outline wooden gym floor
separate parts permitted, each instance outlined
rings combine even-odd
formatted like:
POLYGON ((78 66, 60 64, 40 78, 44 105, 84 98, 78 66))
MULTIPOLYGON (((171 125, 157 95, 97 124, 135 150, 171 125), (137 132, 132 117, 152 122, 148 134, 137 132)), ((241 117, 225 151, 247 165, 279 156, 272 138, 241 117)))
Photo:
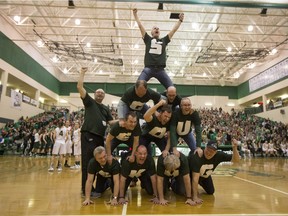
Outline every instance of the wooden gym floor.
POLYGON ((284 158, 259 158, 242 160, 237 166, 229 163, 219 165, 215 174, 214 172, 213 178, 216 190, 214 196, 205 195, 200 187, 200 192, 204 201, 203 205, 193 206, 184 205, 185 200, 184 197, 176 196, 171 192, 166 195, 171 204, 167 206, 154 205, 149 201, 150 197, 137 186, 128 190, 128 197, 131 199, 127 205, 110 206, 107 202, 109 200, 110 190, 106 191, 101 198, 93 199, 95 203, 89 206, 82 206, 83 199, 80 193, 80 187, 81 171, 64 168, 62 172, 58 172, 50 173, 47 171, 50 158, 36 158, 0 155, 0 215, 4 216, 9 215, 168 215, 208 214, 221 215, 225 214, 242 215, 288 215, 288 188, 287 184, 288 170, 288 159, 284 158))

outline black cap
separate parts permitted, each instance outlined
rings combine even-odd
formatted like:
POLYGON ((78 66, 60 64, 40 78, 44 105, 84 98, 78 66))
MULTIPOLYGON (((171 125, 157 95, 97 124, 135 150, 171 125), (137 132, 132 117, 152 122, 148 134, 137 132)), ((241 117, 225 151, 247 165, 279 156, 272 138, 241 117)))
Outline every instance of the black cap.
POLYGON ((207 147, 214 149, 212 150, 217 150, 217 145, 216 141, 212 140, 208 141, 208 142, 206 146, 207 147))

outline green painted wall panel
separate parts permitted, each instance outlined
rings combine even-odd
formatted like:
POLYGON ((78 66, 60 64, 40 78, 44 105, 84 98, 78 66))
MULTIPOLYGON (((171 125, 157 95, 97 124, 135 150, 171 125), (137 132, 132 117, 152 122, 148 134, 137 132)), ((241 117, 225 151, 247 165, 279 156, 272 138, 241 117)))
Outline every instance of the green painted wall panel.
POLYGON ((36 81, 49 89, 57 94, 61 93, 60 92, 60 82, 44 68, 37 62, 19 47, 5 35, 1 32, 0 33, 0 58, 1 58, 6 62, 13 66, 27 75, 36 81))

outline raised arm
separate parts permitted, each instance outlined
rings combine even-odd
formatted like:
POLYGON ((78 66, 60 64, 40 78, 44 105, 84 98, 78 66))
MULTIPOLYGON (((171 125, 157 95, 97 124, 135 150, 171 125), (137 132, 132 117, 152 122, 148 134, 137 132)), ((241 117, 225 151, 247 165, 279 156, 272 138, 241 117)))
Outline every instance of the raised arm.
POLYGON ((233 139, 232 142, 232 150, 233 148, 232 160, 230 160, 234 163, 236 163, 240 161, 240 156, 237 148, 238 146, 238 141, 235 139, 233 139))
POLYGON ((175 24, 173 28, 168 34, 170 41, 176 31, 178 30, 180 26, 184 19, 184 13, 180 13, 179 15, 179 19, 176 24, 175 24))
POLYGON ((111 149, 111 142, 114 137, 115 136, 112 136, 109 132, 106 138, 106 146, 107 160, 110 165, 112 164, 112 158, 113 160, 111 149))
POLYGON ((153 118, 153 114, 157 111, 157 109, 167 103, 166 102, 164 99, 161 99, 159 102, 147 110, 143 117, 145 118, 143 119, 147 122, 151 122, 153 118))
POLYGON ((84 78, 84 76, 88 69, 87 67, 82 67, 80 71, 80 74, 79 79, 77 85, 78 92, 80 93, 81 98, 84 98, 86 95, 86 90, 84 88, 83 84, 84 78))
POLYGON ((143 26, 142 23, 141 23, 137 13, 138 10, 135 8, 133 9, 133 13, 135 20, 137 23, 141 33, 141 34, 143 38, 145 34, 146 32, 146 31, 143 26))

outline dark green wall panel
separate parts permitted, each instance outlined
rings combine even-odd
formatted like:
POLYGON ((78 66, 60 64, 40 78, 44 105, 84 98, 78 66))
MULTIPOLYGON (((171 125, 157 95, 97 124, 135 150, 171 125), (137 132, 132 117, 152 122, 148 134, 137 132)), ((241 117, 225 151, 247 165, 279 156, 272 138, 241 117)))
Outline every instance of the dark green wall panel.
POLYGON ((33 79, 57 94, 61 93, 60 92, 60 82, 36 61, 20 48, 12 41, 8 38, 1 32, 0 33, 0 58, 1 58, 6 62, 13 66, 33 79))

